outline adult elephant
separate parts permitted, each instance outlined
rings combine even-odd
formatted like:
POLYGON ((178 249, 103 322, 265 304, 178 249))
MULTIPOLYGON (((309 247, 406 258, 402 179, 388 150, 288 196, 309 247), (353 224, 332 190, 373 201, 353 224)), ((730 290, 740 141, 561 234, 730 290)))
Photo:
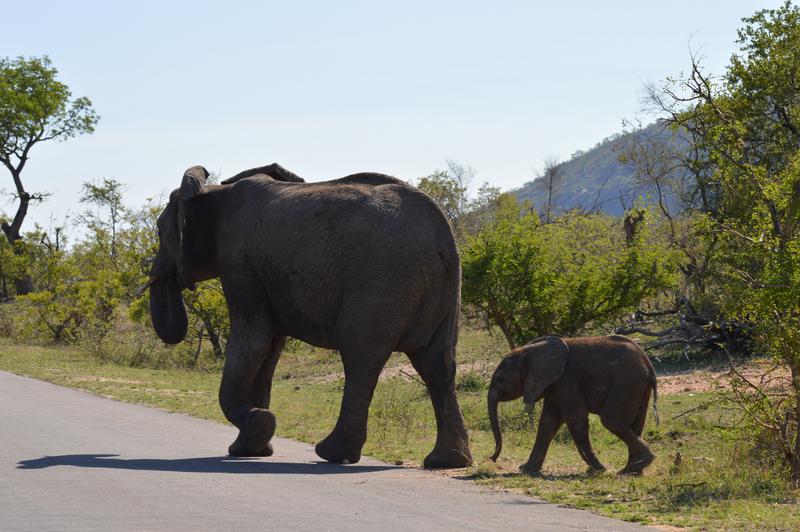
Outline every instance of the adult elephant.
POLYGON ((426 468, 451 468, 471 465, 468 439, 455 395, 455 351, 458 329, 460 265, 452 232, 443 214, 428 196, 400 180, 380 174, 362 173, 322 183, 308 183, 276 164, 245 171, 217 185, 205 184, 209 173, 200 165, 188 169, 158 220, 160 246, 149 281, 152 322, 158 335, 167 343, 179 343, 187 333, 187 318, 180 290, 194 288, 196 282, 220 276, 232 323, 218 400, 227 419, 241 430, 228 452, 236 456, 271 456, 270 440, 275 430, 275 416, 268 410, 274 371, 287 335, 319 347, 339 350, 343 362, 345 383, 339 418, 332 433, 316 445, 316 453, 326 461, 357 463, 366 439, 368 410, 380 372, 393 351, 405 352, 428 387, 437 423, 436 446, 423 462, 426 468))

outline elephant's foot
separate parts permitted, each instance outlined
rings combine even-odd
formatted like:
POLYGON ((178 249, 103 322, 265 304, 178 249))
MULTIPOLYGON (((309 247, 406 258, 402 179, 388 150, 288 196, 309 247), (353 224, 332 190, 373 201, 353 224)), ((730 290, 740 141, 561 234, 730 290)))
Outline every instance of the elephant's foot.
POLYGON ((240 431, 239 435, 232 445, 230 446, 228 451, 231 456, 272 456, 273 450, 270 441, 275 432, 276 426, 275 416, 266 409, 253 408, 249 413, 244 426, 240 431))
POLYGON ((356 446, 349 442, 345 439, 340 437, 334 432, 315 445, 315 453, 321 458, 329 462, 336 463, 357 463, 361 457, 361 446, 356 446))
POLYGON ((468 449, 460 449, 434 448, 432 452, 424 459, 423 465, 425 469, 452 469, 470 467, 473 463, 473 459, 468 449))
POLYGON ((524 474, 528 476, 535 477, 541 477, 541 466, 527 462, 519 466, 519 470, 524 474))
POLYGON ((586 474, 591 476, 598 475, 605 473, 607 470, 604 465, 597 463, 599 464, 591 465, 587 468, 586 474))
POLYGON ((643 470, 655 460, 655 456, 651 451, 647 450, 647 452, 635 458, 632 457, 623 469, 618 472, 619 475, 626 475, 637 476, 642 474, 643 470))
POLYGON ((241 457, 265 457, 272 456, 273 452, 274 452, 271 443, 267 443, 264 448, 255 450, 246 448, 241 442, 241 439, 237 437, 237 439, 229 446, 228 453, 230 456, 241 457))

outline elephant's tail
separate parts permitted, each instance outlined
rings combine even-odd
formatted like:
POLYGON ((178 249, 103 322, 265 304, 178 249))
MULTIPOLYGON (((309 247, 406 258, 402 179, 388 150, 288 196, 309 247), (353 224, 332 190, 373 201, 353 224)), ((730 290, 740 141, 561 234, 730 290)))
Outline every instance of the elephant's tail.
POLYGON ((659 414, 657 404, 658 397, 657 384, 657 380, 656 375, 651 363, 650 368, 650 385, 652 389, 653 395, 653 404, 652 404, 655 422, 658 427, 660 424, 659 414))
POLYGON ((653 404, 652 404, 655 422, 656 422, 656 426, 660 426, 660 421, 658 409, 657 404, 658 395, 657 388, 657 383, 655 377, 651 381, 651 385, 653 392, 653 404))

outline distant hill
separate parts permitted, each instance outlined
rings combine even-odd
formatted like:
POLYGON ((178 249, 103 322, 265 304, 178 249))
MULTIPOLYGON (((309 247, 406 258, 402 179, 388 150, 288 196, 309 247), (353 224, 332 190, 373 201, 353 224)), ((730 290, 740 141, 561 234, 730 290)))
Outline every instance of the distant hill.
MULTIPOLYGON (((568 160, 559 164, 557 168, 561 177, 553 202, 557 211, 563 211, 575 208, 589 209, 598 209, 613 215, 621 215, 638 197, 648 201, 650 191, 634 182, 634 169, 630 164, 620 163, 619 157, 627 143, 632 141, 631 135, 666 136, 659 124, 653 124, 637 132, 614 135, 605 139, 589 150, 577 152, 568 160)), ((547 190, 543 179, 535 179, 512 191, 520 201, 530 200, 536 208, 541 210, 547 203, 547 190)))

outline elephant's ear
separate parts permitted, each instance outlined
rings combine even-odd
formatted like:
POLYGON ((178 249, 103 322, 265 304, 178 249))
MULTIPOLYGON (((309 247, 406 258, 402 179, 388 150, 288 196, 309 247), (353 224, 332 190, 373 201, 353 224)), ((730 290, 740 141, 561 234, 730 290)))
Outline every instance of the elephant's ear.
POLYGON ((240 180, 257 175, 266 175, 277 181, 304 183, 304 179, 276 163, 243 171, 233 176, 222 181, 222 185, 232 184, 240 180))
POLYGON ((177 267, 183 286, 190 289, 194 289, 195 287, 190 254, 185 243, 185 237, 187 202, 200 193, 204 186, 209 175, 208 171, 203 166, 193 166, 186 170, 183 176, 182 182, 178 192, 177 202, 178 212, 178 229, 180 241, 179 244, 179 257, 177 267))
POLYGON ((565 372, 569 353, 568 346, 562 338, 557 336, 544 336, 525 346, 522 361, 523 399, 526 404, 533 404, 544 394, 545 390, 559 380, 565 372))

